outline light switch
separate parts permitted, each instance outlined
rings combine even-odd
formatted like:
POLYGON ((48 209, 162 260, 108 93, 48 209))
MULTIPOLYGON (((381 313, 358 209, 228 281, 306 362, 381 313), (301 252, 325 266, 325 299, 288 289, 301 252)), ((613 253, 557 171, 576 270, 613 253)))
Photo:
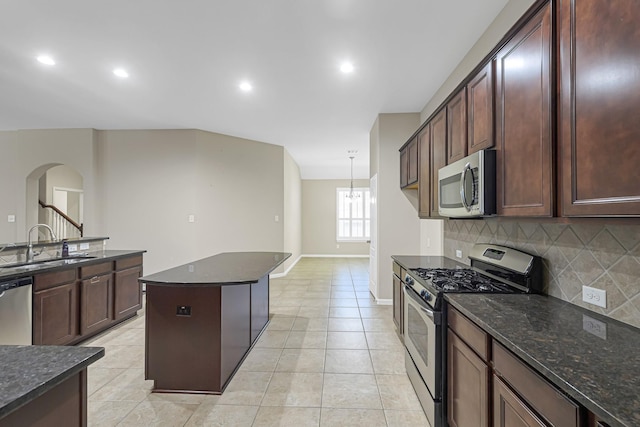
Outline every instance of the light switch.
POLYGON ((274 218, 275 222, 279 222, 279 216, 277 215, 276 214, 274 218))
POLYGON ((9 223, 14 223, 15 221, 15 215, 9 214, 11 215, 8 215, 7 219, 9 223))

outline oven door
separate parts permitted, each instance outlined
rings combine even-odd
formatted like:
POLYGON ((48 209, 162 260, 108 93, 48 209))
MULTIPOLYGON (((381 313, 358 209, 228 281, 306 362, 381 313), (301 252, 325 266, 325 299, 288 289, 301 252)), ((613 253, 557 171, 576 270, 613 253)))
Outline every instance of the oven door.
POLYGON ((439 401, 442 397, 441 382, 441 370, 442 366, 440 349, 442 344, 441 321, 441 313, 432 309, 428 304, 420 299, 411 288, 405 286, 403 290, 405 303, 404 310, 405 344, 407 350, 426 385, 432 398, 439 401))

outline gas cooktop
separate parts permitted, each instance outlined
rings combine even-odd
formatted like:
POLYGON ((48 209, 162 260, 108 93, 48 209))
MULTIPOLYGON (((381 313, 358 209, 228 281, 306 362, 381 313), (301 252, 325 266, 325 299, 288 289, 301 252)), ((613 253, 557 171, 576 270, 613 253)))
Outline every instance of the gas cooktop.
POLYGON ((421 278, 430 282, 438 291, 445 292, 472 292, 476 293, 480 292, 507 293, 511 293, 517 291, 508 285, 483 275, 472 269, 455 269, 433 268, 427 269, 421 268, 409 269, 421 278))

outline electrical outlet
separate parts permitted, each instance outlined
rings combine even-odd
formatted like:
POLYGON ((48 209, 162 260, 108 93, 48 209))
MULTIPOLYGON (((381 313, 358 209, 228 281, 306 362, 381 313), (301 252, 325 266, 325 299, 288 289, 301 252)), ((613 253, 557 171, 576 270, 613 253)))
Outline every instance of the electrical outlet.
POLYGON ((189 215, 188 216, 188 222, 190 223, 194 223, 195 221, 195 215, 191 214, 189 215))
POLYGON ((78 245, 76 244, 69 244, 68 246, 68 250, 70 253, 77 252, 78 250, 78 245))
POLYGON ((583 329, 588 332, 602 339, 607 340, 607 325, 603 322, 595 319, 589 316, 583 314, 583 329))
POLYGON ((190 317, 191 315, 191 306, 177 306, 176 313, 177 316, 186 317, 190 317))
POLYGON ((462 250, 456 250, 455 252, 455 256, 458 258, 462 259, 463 255, 463 254, 462 250))
POLYGON ((340 245, 338 244, 336 244, 336 248, 339 249, 340 247, 340 245))
POLYGON ((606 299, 606 291, 600 289, 584 286, 582 288, 583 301, 603 308, 607 308, 606 299))
POLYGON ((431 247, 431 240, 432 239, 428 238, 426 240, 426 247, 431 247))
POLYGON ((81 251, 84 250, 88 250, 90 248, 90 244, 88 243, 80 243, 79 248, 81 251))
POLYGON ((275 222, 279 222, 279 216, 277 215, 276 214, 274 218, 275 222))

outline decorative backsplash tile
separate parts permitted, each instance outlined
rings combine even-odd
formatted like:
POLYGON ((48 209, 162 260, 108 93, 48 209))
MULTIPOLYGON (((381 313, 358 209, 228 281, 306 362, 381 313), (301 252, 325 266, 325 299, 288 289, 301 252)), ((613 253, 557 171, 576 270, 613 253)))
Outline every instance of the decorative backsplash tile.
MULTIPOLYGON (((0 265, 12 264, 25 261, 26 255, 26 245, 21 245, 17 247, 12 244, 4 246, 0 246, 0 265)), ((35 261, 42 261, 61 257, 62 241, 58 244, 52 245, 40 246, 35 242, 34 247, 39 253, 35 259, 35 261)), ((94 253, 104 251, 104 240, 92 240, 88 242, 89 246, 88 249, 81 251, 83 253, 94 253)))
POLYGON ((542 257, 544 268, 544 293, 640 328, 640 225, 580 224, 560 224, 508 221, 493 219, 478 220, 444 220, 444 255, 455 260, 455 250, 463 250, 463 262, 469 264, 468 253, 475 243, 493 243, 513 247, 542 257), (605 290, 607 294, 607 309, 583 303, 582 298, 582 285, 605 290))

